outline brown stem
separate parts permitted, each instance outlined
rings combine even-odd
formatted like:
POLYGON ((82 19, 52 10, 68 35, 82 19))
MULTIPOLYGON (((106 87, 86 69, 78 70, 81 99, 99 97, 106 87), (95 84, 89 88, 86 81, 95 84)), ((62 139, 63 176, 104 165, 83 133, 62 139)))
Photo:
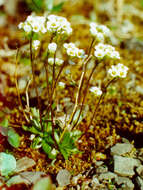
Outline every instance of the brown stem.
POLYGON ((90 127, 90 125, 92 125, 93 120, 95 117, 99 106, 101 101, 106 94, 108 86, 116 80, 118 78, 114 77, 116 78, 111 79, 107 84, 105 87, 104 91, 101 95, 96 106, 91 120, 89 125, 87 126, 90 127))
POLYGON ((32 70, 33 80, 34 82, 34 86, 37 98, 38 102, 38 107, 40 115, 40 122, 41 128, 43 131, 42 121, 41 106, 40 102, 39 95, 36 83, 35 74, 35 70, 33 58, 32 43, 32 37, 31 35, 30 42, 30 58, 32 70))
POLYGON ((91 78, 95 70, 99 63, 97 59, 96 62, 96 63, 91 72, 88 79, 86 87, 83 94, 83 99, 81 105, 80 111, 76 122, 72 128, 72 131, 73 129, 77 124, 80 118, 82 111, 83 107, 86 97, 87 93, 91 78))
POLYGON ((87 65, 90 60, 92 56, 89 56, 87 60, 86 58, 86 60, 83 64, 83 70, 81 75, 79 84, 77 94, 76 96, 75 105, 69 120, 67 124, 64 128, 64 130, 61 135, 60 138, 59 142, 60 141, 61 141, 67 129, 67 128, 72 122, 77 109, 79 99, 81 90, 83 85, 84 75, 85 77, 86 69, 87 65))
POLYGON ((90 46, 88 52, 88 58, 90 56, 94 42, 95 42, 95 38, 93 38, 90 46))
POLYGON ((27 122, 29 122, 29 120, 26 114, 25 113, 24 109, 23 108, 22 102, 20 96, 19 87, 18 89, 17 75, 17 70, 18 62, 19 48, 17 49, 16 58, 16 67, 14 75, 15 80, 15 84, 18 98, 18 101, 21 108, 24 116, 27 122))

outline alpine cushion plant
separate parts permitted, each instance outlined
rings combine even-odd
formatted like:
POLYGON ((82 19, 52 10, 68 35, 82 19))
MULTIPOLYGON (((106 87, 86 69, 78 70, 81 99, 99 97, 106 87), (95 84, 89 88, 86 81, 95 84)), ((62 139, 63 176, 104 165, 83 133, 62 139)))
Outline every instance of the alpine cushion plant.
POLYGON ((120 63, 115 66, 112 65, 108 72, 111 77, 103 92, 99 87, 94 86, 90 87, 90 81, 96 68, 100 64, 104 63, 105 60, 116 60, 120 59, 119 51, 118 53, 113 46, 104 43, 109 36, 110 38, 110 30, 106 26, 95 23, 90 23, 90 32, 92 37, 92 41, 89 47, 87 55, 84 50, 77 47, 74 43, 70 42, 69 43, 65 42, 72 33, 71 24, 63 17, 54 15, 40 16, 31 15, 27 17, 26 21, 19 24, 19 28, 23 30, 29 39, 30 49, 30 58, 32 71, 33 81, 38 103, 38 108, 29 108, 29 116, 28 120, 30 121, 27 126, 23 126, 23 129, 32 133, 31 139, 32 143, 31 148, 42 148, 50 159, 55 159, 60 152, 66 160, 71 154, 80 153, 76 146, 76 142, 81 135, 81 132, 75 129, 79 123, 80 118, 81 118, 88 90, 100 99, 99 100, 96 106, 92 117, 89 126, 91 125, 95 117, 97 110, 102 99, 105 96, 108 86, 118 78, 125 78, 128 70, 128 68, 120 63), (57 107, 55 98, 56 91, 59 85, 61 91, 67 85, 59 80, 62 72, 67 65, 67 61, 62 58, 63 53, 67 59, 82 63, 82 70, 75 98, 74 107, 70 116, 62 128, 57 124, 55 113, 57 107), (41 98, 39 95, 35 73, 36 59, 37 57, 43 61, 43 67, 45 70, 47 90, 47 99, 48 103, 46 112, 41 109, 41 98), (39 57, 43 55, 37 51, 42 48, 46 39, 48 44, 43 57, 39 57), (95 63, 89 74, 87 75, 87 66, 92 59, 95 63), (47 38, 43 38, 46 36, 50 36, 47 38), (48 81, 50 77, 52 81, 48 81), (79 109, 79 104, 81 105, 79 109))

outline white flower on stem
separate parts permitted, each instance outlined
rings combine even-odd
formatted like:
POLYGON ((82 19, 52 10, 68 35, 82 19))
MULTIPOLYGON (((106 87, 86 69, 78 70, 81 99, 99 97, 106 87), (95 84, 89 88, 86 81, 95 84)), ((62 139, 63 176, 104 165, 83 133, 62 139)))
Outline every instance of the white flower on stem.
POLYGON ((57 48, 57 44, 53 42, 54 43, 50 43, 48 46, 49 53, 54 54, 55 53, 57 48))
POLYGON ((95 45, 95 52, 94 53, 95 57, 102 59, 106 57, 107 58, 116 59, 120 59, 119 51, 118 53, 113 46, 104 44, 103 43, 99 43, 96 47, 95 45))
POLYGON ((33 31, 33 32, 37 33, 42 32, 40 33, 45 33, 46 31, 45 25, 46 19, 44 16, 37 16, 32 15, 28 16, 25 22, 21 23, 18 25, 19 29, 23 29, 24 31, 28 33, 33 31))
POLYGON ((65 83, 63 82, 59 82, 58 84, 61 89, 64 89, 65 87, 65 83))
POLYGON ((116 77, 125 78, 127 74, 128 70, 128 67, 124 66, 124 65, 120 63, 114 66, 110 66, 112 67, 108 70, 109 75, 112 77, 116 77))
POLYGON ((95 86, 94 86, 89 89, 94 95, 99 96, 103 93, 102 92, 101 89, 95 86))
POLYGON ((98 25, 97 23, 93 22, 91 23, 90 24, 90 32, 92 36, 96 38, 96 40, 101 42, 104 41, 105 37, 109 37, 110 35, 110 30, 104 25, 98 25))
POLYGON ((48 17, 47 26, 47 30, 51 33, 56 33, 60 35, 70 35, 72 33, 72 29, 70 24, 67 20, 66 18, 59 16, 53 15, 49 15, 48 17))
POLYGON ((74 43, 66 43, 63 45, 66 50, 67 55, 73 57, 82 58, 85 54, 84 50, 77 48, 74 43))
POLYGON ((55 65, 59 66, 63 64, 64 61, 61 59, 57 58, 54 60, 54 58, 48 58, 48 63, 51 65, 53 65, 55 60, 55 64, 55 65))
POLYGON ((38 49, 40 45, 40 41, 38 40, 34 40, 32 44, 32 48, 35 50, 37 50, 38 49))

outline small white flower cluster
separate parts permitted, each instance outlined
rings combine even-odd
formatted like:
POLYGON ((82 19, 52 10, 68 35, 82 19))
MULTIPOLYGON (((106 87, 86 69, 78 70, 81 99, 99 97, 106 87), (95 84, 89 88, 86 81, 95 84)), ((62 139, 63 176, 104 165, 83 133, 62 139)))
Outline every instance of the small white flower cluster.
POLYGON ((46 19, 44 16, 37 16, 31 15, 29 16, 28 16, 25 22, 22 22, 18 25, 19 29, 23 29, 26 33, 29 33, 33 31, 33 32, 37 33, 41 32, 42 33, 46 33, 45 23, 46 19))
POLYGON ((93 37, 96 37, 96 40, 102 42, 104 41, 105 37, 109 37, 110 35, 110 30, 104 25, 99 25, 94 22, 93 22, 91 23, 90 24, 90 32, 93 37))
POLYGON ((55 64, 57 66, 58 66, 62 65, 64 61, 61 59, 57 58, 54 60, 54 58, 48 58, 48 63, 51 65, 53 65, 55 60, 55 64))
POLYGON ((100 43, 96 46, 95 47, 95 52, 94 53, 95 57, 99 58, 97 59, 102 59, 106 57, 107 58, 116 59, 120 59, 120 56, 118 51, 116 51, 114 47, 110 45, 102 44, 104 43, 100 43))
POLYGON ((57 44, 53 42, 54 43, 50 43, 48 46, 48 49, 49 53, 54 54, 55 53, 57 48, 57 44))
POLYGON ((47 26, 46 26, 48 31, 51 33, 66 35, 70 35, 72 32, 71 24, 68 22, 66 18, 59 16, 53 15, 49 15, 48 17, 47 26))
POLYGON ((94 86, 89 89, 94 95, 99 96, 103 93, 102 92, 100 88, 94 86))
POLYGON ((85 54, 84 50, 77 48, 74 43, 64 43, 64 45, 63 45, 66 50, 68 56, 80 58, 82 58, 85 54))
POLYGON ((32 48, 35 50, 37 50, 38 49, 40 45, 40 41, 38 40, 34 40, 32 44, 32 48))
POLYGON ((112 65, 110 69, 109 68, 108 72, 111 77, 116 77, 125 78, 127 74, 128 68, 129 67, 124 66, 124 65, 120 63, 116 65, 112 65))

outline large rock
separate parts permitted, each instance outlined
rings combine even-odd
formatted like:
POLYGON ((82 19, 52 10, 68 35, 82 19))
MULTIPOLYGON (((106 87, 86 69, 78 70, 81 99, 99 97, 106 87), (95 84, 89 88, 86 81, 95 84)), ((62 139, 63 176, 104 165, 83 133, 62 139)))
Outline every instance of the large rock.
POLYGON ((119 156, 114 155, 116 156, 112 157, 114 158, 114 172, 120 175, 121 176, 127 176, 131 177, 135 174, 134 169, 134 167, 137 167, 142 164, 141 163, 139 160, 131 158, 119 156))
POLYGON ((111 172, 106 172, 108 173, 103 173, 99 175, 99 179, 100 181, 105 180, 109 180, 114 179, 118 176, 117 175, 111 172))
POLYGON ((123 184, 122 185, 123 189, 126 190, 133 190, 134 189, 134 185, 130 179, 126 177, 122 177, 118 176, 116 179, 116 183, 119 185, 123 184))
POLYGON ((136 170, 140 177, 143 179, 143 165, 140 165, 136 170))
POLYGON ((143 190, 143 180, 138 176, 136 179, 138 185, 140 189, 141 190, 143 190))
POLYGON ((61 186, 62 187, 70 184, 70 181, 71 175, 68 170, 64 169, 62 169, 62 171, 61 169, 57 175, 56 179, 60 187, 61 186))
POLYGON ((132 148, 133 150, 133 145, 128 143, 117 143, 116 145, 111 148, 111 154, 114 155, 123 155, 127 153, 131 152, 132 148))

